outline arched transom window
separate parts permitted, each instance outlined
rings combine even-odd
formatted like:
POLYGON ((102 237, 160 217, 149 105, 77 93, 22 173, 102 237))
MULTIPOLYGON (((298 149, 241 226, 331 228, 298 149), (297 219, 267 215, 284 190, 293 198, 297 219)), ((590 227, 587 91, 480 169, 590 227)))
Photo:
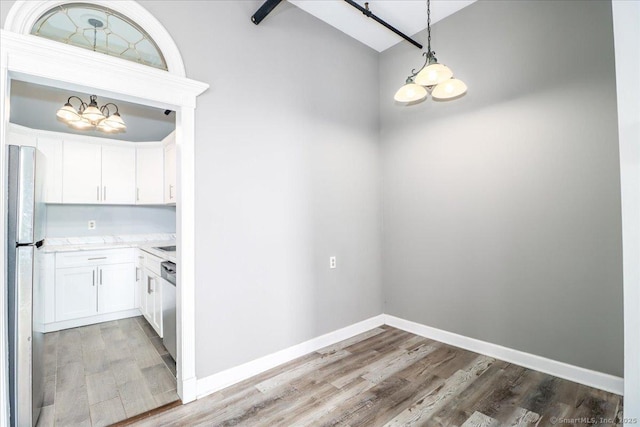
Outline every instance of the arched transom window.
POLYGON ((128 60, 164 70, 168 69, 164 58, 159 48, 153 40, 139 25, 115 11, 101 6, 84 3, 68 3, 49 10, 38 19, 31 29, 31 34, 68 44, 128 60))

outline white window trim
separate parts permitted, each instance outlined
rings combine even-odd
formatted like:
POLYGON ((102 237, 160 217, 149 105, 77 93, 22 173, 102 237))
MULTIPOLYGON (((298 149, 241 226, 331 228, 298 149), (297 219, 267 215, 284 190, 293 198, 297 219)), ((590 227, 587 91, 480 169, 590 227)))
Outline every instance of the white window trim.
MULTIPOLYGON (((11 80, 15 79, 110 97, 160 108, 170 108, 176 112, 177 182, 179 190, 177 203, 178 277, 177 308, 178 372, 178 393, 184 404, 196 399, 195 349, 195 136, 195 117, 196 97, 207 89, 208 84, 184 78, 184 67, 177 47, 164 28, 143 8, 133 1, 94 1, 123 14, 141 25, 155 40, 167 60, 169 72, 35 36, 29 34, 32 25, 39 16, 60 1, 17 1, 10 11, 6 23, 7 30, 0 30, 0 135, 0 211, 5 212, 6 158, 6 132, 8 128, 11 80)), ((8 362, 3 356, 0 360, 0 424, 8 423, 8 362)), ((4 293, 0 291, 0 354, 8 355, 4 293)), ((6 245, 0 246, 0 269, 6 284, 6 245)), ((4 221, 0 221, 0 234, 5 242, 7 237, 4 221)))
MULTIPOLYGON (((185 77, 185 70, 181 55, 173 39, 161 23, 137 2, 129 0, 93 0, 89 1, 83 0, 83 2, 105 7, 120 13, 139 25, 154 41, 159 48, 163 55, 170 73, 185 77)), ((43 14, 57 6, 75 2, 67 0, 17 0, 9 12, 5 22, 4 30, 20 34, 30 34, 32 27, 43 14)))

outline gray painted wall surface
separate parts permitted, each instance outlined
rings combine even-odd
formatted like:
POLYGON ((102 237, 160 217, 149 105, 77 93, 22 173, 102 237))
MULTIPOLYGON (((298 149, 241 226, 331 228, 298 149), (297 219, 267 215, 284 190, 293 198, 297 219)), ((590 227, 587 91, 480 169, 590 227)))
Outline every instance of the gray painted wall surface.
POLYGON ((622 278, 619 166, 611 5, 607 2, 541 1, 495 2, 480 1, 438 23, 432 30, 433 47, 439 59, 469 85, 468 95, 454 102, 444 103, 427 102, 407 109, 393 105, 393 95, 411 68, 420 66, 421 57, 416 49, 404 43, 382 53, 380 60, 380 101, 383 184, 383 273, 385 312, 438 328, 594 370, 621 376, 623 357, 622 278))
POLYGON ((47 205, 46 233, 47 237, 67 237, 159 233, 175 233, 176 227, 176 208, 171 206, 128 206, 106 205, 47 205), (91 219, 96 221, 96 228, 88 231, 88 223, 91 219))
POLYGON ((380 208, 378 130, 377 53, 284 1, 257 27, 249 19, 263 1, 250 1, 180 2, 180 6, 164 1, 141 2, 170 32, 180 49, 190 78, 210 83, 211 88, 198 98, 196 114, 196 376, 203 377, 271 353, 381 313, 380 208), (337 256, 338 268, 330 271, 327 258, 337 256))
MULTIPOLYGON (((189 77, 210 83, 212 88, 198 99, 196 138, 197 218, 197 376, 202 377, 382 312, 379 240, 379 162, 374 141, 381 139, 384 200, 383 265, 385 312, 447 330, 616 375, 622 374, 622 302, 618 167, 610 4, 603 2, 479 2, 434 25, 433 40, 438 57, 470 85, 469 95, 453 103, 426 103, 408 110, 394 106, 391 97, 410 69, 421 65, 420 52, 405 42, 377 56, 363 46, 285 3, 256 28, 248 19, 262 2, 191 2, 176 9, 170 2, 147 1, 142 3, 167 27, 181 49, 189 77), (328 255, 338 255, 338 270, 326 269, 328 255), (502 65, 501 72, 492 72, 495 63, 502 65)), ((3 23, 12 1, 0 1, 0 16, 3 23)))

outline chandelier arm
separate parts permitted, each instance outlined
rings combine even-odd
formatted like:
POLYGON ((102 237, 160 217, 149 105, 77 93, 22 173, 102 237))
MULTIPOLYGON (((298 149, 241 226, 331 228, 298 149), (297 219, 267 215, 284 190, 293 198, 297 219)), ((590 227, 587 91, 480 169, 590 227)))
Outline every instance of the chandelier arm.
POLYGON ((111 113, 110 112, 110 110, 108 108, 109 105, 113 105, 111 106, 115 107, 115 113, 113 114, 119 114, 118 106, 116 104, 112 103, 105 103, 102 108, 106 108, 107 112, 111 113))
POLYGON ((71 104, 71 99, 77 99, 80 103, 80 108, 77 110, 81 112, 82 111, 87 107, 87 105, 82 99, 77 96, 70 96, 68 99, 67 103, 70 104, 71 104))

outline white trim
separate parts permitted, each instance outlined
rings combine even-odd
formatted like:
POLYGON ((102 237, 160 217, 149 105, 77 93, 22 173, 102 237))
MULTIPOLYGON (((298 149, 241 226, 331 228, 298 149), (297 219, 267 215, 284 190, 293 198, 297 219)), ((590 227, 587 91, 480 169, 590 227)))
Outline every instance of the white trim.
POLYGON ((620 159, 622 218, 624 321, 625 329, 624 342, 625 350, 625 365, 624 369, 625 383, 624 419, 640 418, 640 141, 640 83, 638 79, 640 72, 640 2, 614 0, 612 4, 617 94, 618 126, 620 159))
POLYGON ((521 366, 592 387, 621 395, 623 391, 623 378, 583 368, 491 343, 464 336, 385 314, 384 319, 385 324, 418 335, 441 342, 512 363, 521 366))
POLYGON ((379 315, 326 334, 238 366, 226 370, 198 380, 197 385, 197 394, 200 398, 290 361, 307 354, 383 325, 384 315, 379 315))
MULTIPOLYGON (((177 144, 181 149, 177 165, 178 182, 193 187, 195 181, 194 158, 196 97, 208 88, 207 84, 139 64, 58 43, 42 38, 0 30, 0 77, 2 81, 0 85, 0 166, 5 168, 5 156, 10 80, 14 78, 33 83, 46 84, 69 90, 89 91, 98 95, 176 111, 177 144)), ((194 383, 195 373, 195 266, 194 262, 195 222, 195 199, 191 188, 187 191, 179 191, 180 214, 177 222, 178 262, 181 266, 178 277, 177 336, 180 347, 178 361, 178 392, 184 404, 196 398, 194 383)), ((8 420, 8 397, 7 364, 5 359, 0 357, 0 426, 8 420)), ((0 321, 2 325, 0 354, 8 355, 4 320, 5 314, 4 300, 0 310, 0 321)), ((4 176, 2 172, 0 179, 0 206, 6 215, 5 202, 4 176)), ((4 261, 6 246, 0 247, 0 266, 6 279, 6 268, 4 261)), ((0 234, 6 242, 5 220, 0 222, 0 234)), ((26 4, 18 1, 14 7, 26 4)))
MULTIPOLYGON (((84 0, 85 3, 91 3, 111 9, 120 13, 136 23, 145 30, 154 41, 164 56, 169 72, 182 77, 186 76, 184 65, 179 51, 175 42, 163 25, 151 14, 135 1, 127 0, 114 1, 110 0, 84 0)), ((19 34, 30 34, 31 29, 35 23, 43 14, 57 6, 74 2, 69 0, 18 0, 11 8, 6 19, 4 29, 19 34)))

